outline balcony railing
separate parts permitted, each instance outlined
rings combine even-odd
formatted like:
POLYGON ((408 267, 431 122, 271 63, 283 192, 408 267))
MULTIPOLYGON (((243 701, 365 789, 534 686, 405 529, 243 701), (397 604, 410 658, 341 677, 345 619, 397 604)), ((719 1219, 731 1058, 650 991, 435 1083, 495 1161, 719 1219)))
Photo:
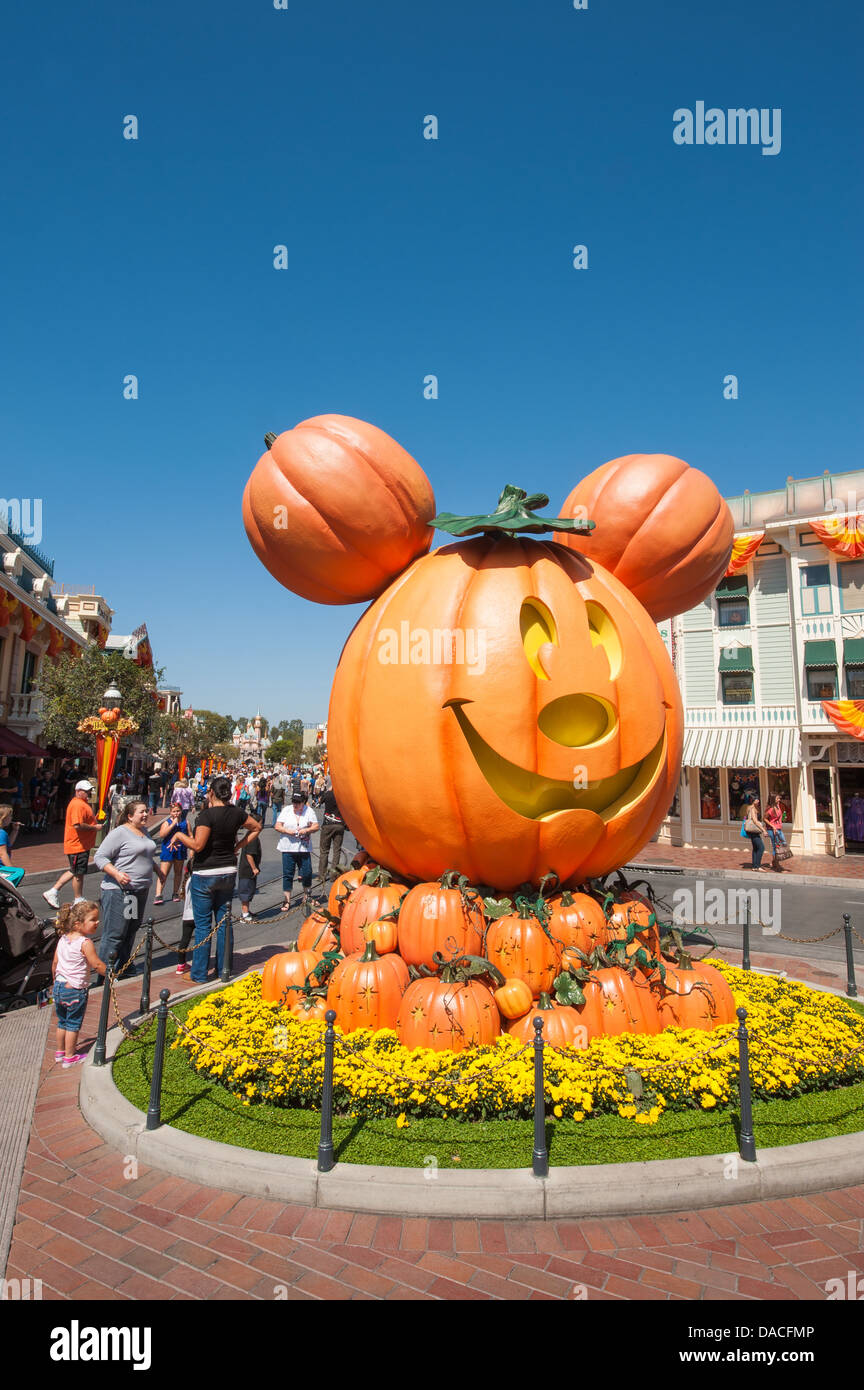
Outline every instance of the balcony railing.
POLYGON ((7 703, 7 718, 9 723, 34 723, 42 721, 44 698, 40 692, 10 694, 7 703))

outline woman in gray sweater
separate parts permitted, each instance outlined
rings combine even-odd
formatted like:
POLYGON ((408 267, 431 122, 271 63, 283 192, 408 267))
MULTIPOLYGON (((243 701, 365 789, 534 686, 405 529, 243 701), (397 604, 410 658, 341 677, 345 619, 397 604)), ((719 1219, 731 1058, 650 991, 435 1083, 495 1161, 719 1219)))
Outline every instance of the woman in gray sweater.
POLYGON ((127 963, 131 955, 137 929, 143 922, 146 904, 154 876, 154 842, 146 832, 147 806, 143 801, 132 801, 127 804, 121 814, 120 823, 105 838, 94 857, 95 866, 104 870, 101 892, 101 918, 102 930, 99 950, 106 963, 112 951, 116 952, 115 972, 119 972, 127 963))

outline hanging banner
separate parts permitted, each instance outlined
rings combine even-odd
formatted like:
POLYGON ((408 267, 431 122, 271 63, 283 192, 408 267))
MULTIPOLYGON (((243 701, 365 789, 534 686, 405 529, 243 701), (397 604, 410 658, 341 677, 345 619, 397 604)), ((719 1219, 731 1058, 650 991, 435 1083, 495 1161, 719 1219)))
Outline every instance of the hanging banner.
POLYGON ((743 569, 759 548, 763 541, 765 534, 764 530, 759 532, 743 534, 735 537, 729 564, 725 572, 727 577, 733 575, 743 569))
POLYGON ((838 701, 821 701, 822 708, 840 732, 850 737, 864 741, 864 700, 840 700, 838 701))
POLYGON ((832 552, 854 559, 864 555, 864 515, 846 512, 818 521, 812 521, 810 524, 813 531, 832 552))
POLYGON ((178 776, 181 780, 185 778, 187 774, 188 760, 188 756, 184 754, 179 758, 178 769, 178 776))
POLYGON ((110 785, 116 762, 119 743, 119 738, 113 734, 97 734, 95 741, 96 745, 97 791, 98 804, 97 809, 97 819, 103 822, 106 818, 106 806, 108 789, 110 785))

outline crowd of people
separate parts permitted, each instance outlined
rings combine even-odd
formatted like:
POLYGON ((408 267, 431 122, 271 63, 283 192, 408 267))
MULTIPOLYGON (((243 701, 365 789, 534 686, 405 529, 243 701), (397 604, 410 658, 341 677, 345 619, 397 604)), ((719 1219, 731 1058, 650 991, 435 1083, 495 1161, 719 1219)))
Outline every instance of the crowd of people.
MULTIPOLYGON (((92 807, 93 786, 87 778, 75 783, 65 817, 64 844, 68 867, 42 896, 57 912, 58 944, 54 960, 54 996, 58 1026, 56 1059, 66 1068, 83 1060, 76 1047, 88 995, 91 970, 103 977, 112 954, 116 973, 127 969, 153 887, 153 905, 182 901, 182 923, 176 970, 198 985, 208 980, 214 936, 217 975, 233 951, 232 904, 237 898, 243 923, 255 922, 253 907, 262 860, 260 836, 271 810, 282 864, 283 912, 291 911, 294 880, 300 878, 302 908, 311 910, 313 885, 312 839, 321 834, 318 875, 321 885, 342 871, 342 843, 346 828, 324 769, 247 767, 229 775, 175 779, 167 790, 160 771, 158 789, 148 782, 146 796, 130 791, 126 779, 119 773, 109 793, 111 813, 108 832, 94 853, 94 865, 102 871, 99 904, 85 900, 82 887, 100 826, 92 807), (61 907, 60 893, 70 883, 74 901, 61 907), (162 796, 168 800, 167 814, 160 820, 162 796), (101 927, 98 955, 92 942, 101 927)), ((362 863, 366 856, 360 848, 351 863, 362 863)))

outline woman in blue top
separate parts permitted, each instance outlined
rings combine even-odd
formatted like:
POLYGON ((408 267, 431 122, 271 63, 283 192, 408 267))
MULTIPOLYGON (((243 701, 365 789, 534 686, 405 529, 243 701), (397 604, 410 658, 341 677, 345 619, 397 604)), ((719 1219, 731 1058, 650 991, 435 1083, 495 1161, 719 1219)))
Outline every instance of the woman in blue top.
POLYGON ((20 829, 20 822, 12 822, 13 808, 8 805, 1 805, 0 810, 0 874, 15 887, 19 885, 25 874, 25 870, 19 866, 13 866, 10 852, 20 829))
POLYGON ((154 905, 163 904, 165 886, 172 863, 174 868, 173 901, 179 901, 182 895, 180 891, 187 852, 186 846, 174 837, 178 831, 185 835, 188 834, 187 812, 178 801, 172 801, 169 818, 162 823, 157 832, 162 842, 159 864, 156 869, 158 881, 157 895, 154 899, 154 905))

